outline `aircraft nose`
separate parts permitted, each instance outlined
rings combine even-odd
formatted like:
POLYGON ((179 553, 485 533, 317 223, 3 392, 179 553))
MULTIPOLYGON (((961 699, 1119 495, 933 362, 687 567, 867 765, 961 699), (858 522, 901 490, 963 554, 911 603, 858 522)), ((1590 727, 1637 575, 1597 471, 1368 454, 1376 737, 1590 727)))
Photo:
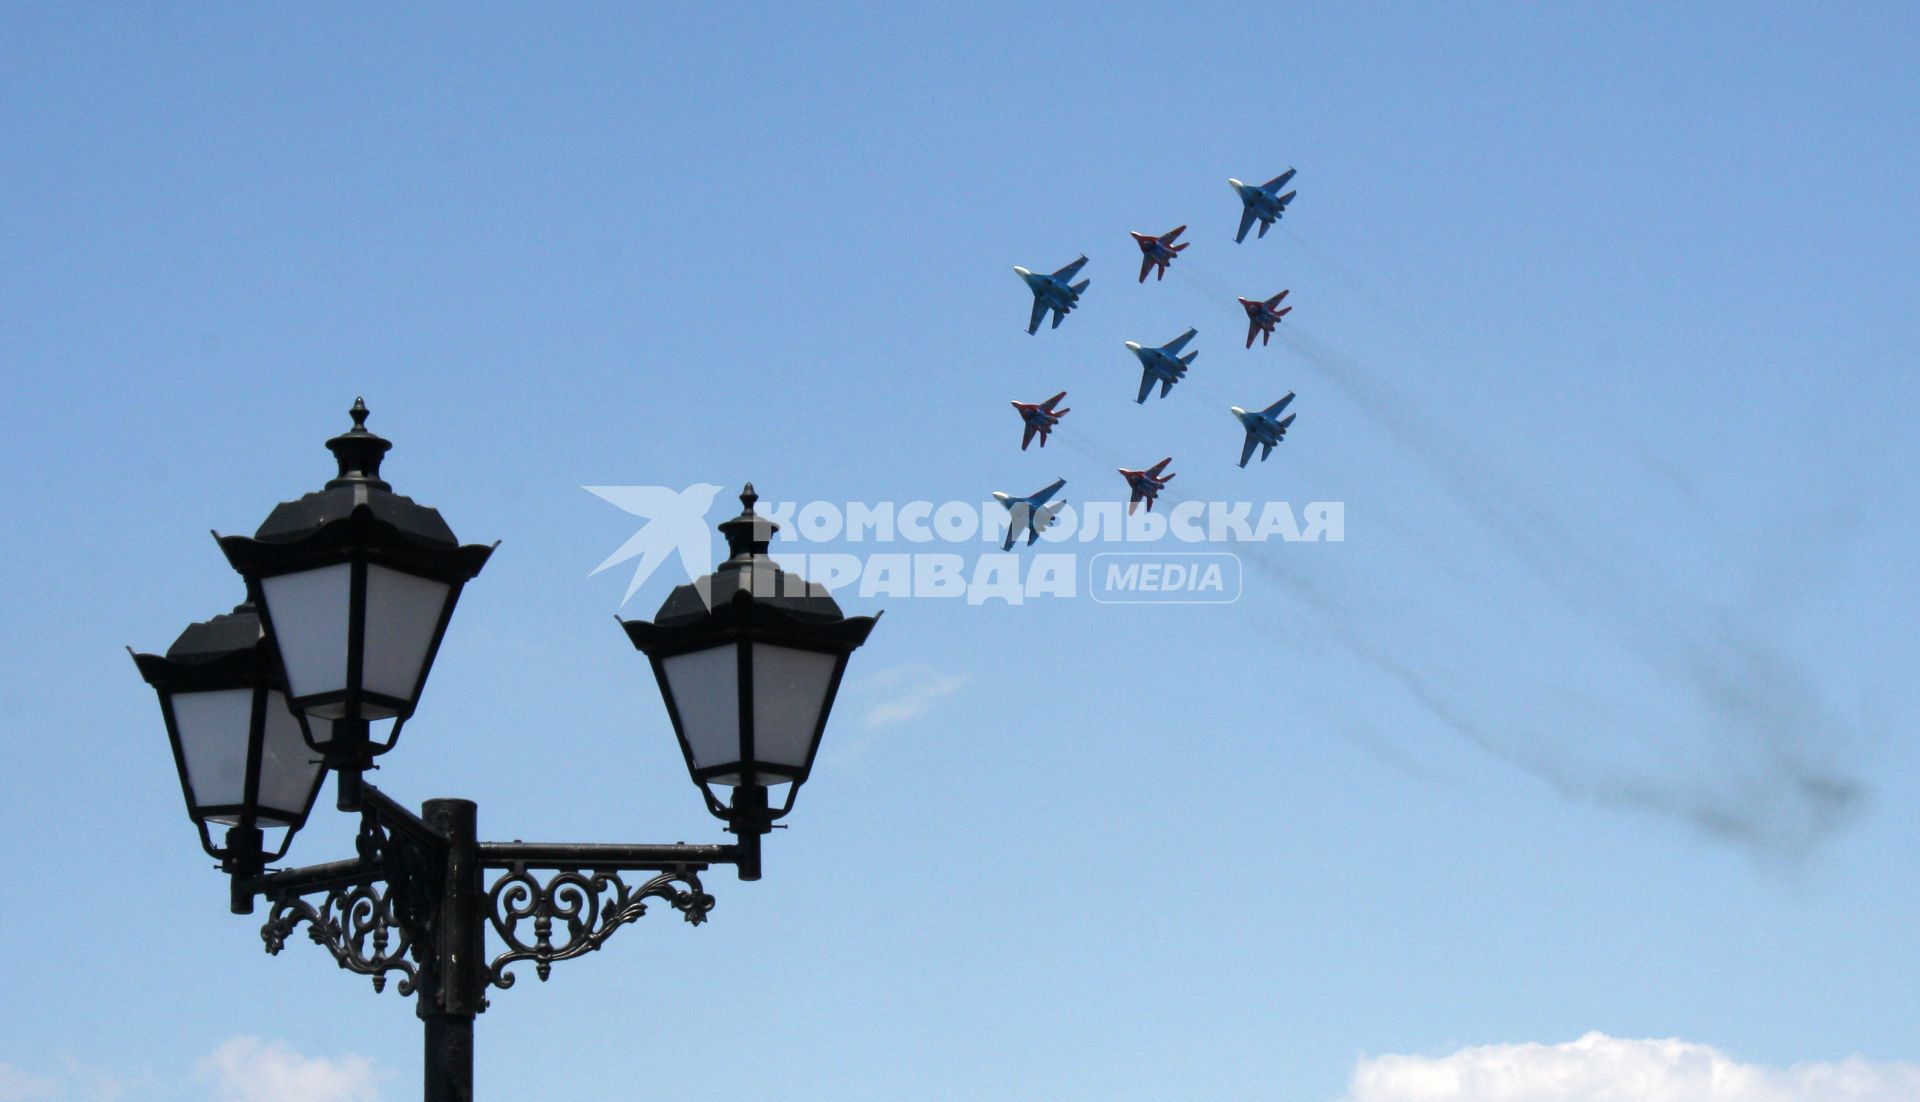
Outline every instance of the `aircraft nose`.
POLYGON ((1233 189, 1238 191, 1246 186, 1240 181, 1233 178, 1229 178, 1228 182, 1233 189))
POLYGON ((1023 267, 1015 265, 1013 269, 1016 273, 1016 274, 1024 279, 1030 276, 1031 272, 1023 267))
POLYGON ((1124 342, 1126 348, 1136 353, 1140 351, 1142 347, 1139 343, 1131 340, 1124 342))

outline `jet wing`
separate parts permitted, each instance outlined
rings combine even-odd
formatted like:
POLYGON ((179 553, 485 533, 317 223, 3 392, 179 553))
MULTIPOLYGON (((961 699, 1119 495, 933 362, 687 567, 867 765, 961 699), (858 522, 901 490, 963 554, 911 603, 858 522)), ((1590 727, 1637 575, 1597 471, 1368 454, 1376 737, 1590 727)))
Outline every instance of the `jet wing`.
POLYGON ((1164 245, 1171 246, 1187 227, 1183 224, 1161 236, 1158 240, 1164 245))
POLYGON ((1162 351, 1170 355, 1177 356, 1188 342, 1196 335, 1197 330, 1190 327, 1187 331, 1161 347, 1162 351))
POLYGON ((1046 305, 1042 298, 1037 293, 1034 299, 1028 331, 1030 335, 1035 333, 1045 313, 1046 305))
MULTIPOLYGON (((1163 469, 1170 463, 1172 457, 1167 457, 1147 469, 1145 473, 1151 476, 1158 476, 1163 469)), ((1168 476, 1169 480, 1173 476, 1168 476)))
POLYGON ((1053 277, 1063 283, 1071 282, 1073 278, 1086 263, 1088 258, 1082 254, 1078 259, 1053 273, 1053 277))
MULTIPOLYGON (((1272 417, 1276 415, 1288 405, 1295 397, 1295 392, 1290 392, 1281 399, 1262 411, 1265 416, 1272 417)), ((1289 416, 1288 421, 1293 420, 1289 416)))
POLYGON ((1255 212, 1249 204, 1243 207, 1243 211, 1235 239, 1236 243, 1243 242, 1245 235, 1255 219, 1255 212))
POLYGON ((1041 408, 1052 411, 1055 404, 1065 397, 1067 392, 1063 391, 1051 397, 1041 404, 1041 408))
POLYGON ((1027 499, 1028 504, 1036 508, 1044 504, 1060 489, 1064 486, 1065 479, 1061 478, 1037 492, 1027 499))
POLYGON ((1154 265, 1154 261, 1151 255, 1144 255, 1139 273, 1139 282, 1143 283, 1147 275, 1154 265))
POLYGON ((1254 433, 1250 429, 1246 434, 1238 466, 1244 468, 1248 462, 1254 448, 1258 442, 1254 433))
POLYGON ((1143 368, 1142 378, 1140 388, 1136 399, 1137 403, 1144 403, 1150 394, 1155 380, 1155 376, 1150 369, 1143 368))
POLYGON ((1295 176, 1297 169, 1290 167, 1287 171, 1262 185, 1261 189, 1271 194, 1276 193, 1279 188, 1284 186, 1295 176))
POLYGON ((1023 451, 1027 449, 1033 438, 1037 430, 1036 425, 1030 422, 1026 424, 1021 447, 1023 451))

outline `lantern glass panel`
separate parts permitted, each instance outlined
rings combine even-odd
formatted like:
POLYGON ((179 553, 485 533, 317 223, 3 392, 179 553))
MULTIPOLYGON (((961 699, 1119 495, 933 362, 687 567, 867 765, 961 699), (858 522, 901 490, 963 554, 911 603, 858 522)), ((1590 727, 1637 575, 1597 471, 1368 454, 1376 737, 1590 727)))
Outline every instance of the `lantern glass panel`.
MULTIPOLYGON (((452 586, 417 576, 379 565, 367 566, 366 633, 361 685, 366 691, 412 701, 452 586)), ((278 633, 279 618, 274 621, 278 633)))
POLYGON ((305 742, 299 722, 281 692, 267 694, 258 797, 258 819, 264 825, 289 825, 300 820, 305 814, 323 764, 305 742))
POLYGON ((838 655, 761 643, 752 644, 754 753, 757 761, 772 765, 782 765, 797 771, 805 767, 838 659, 838 655))
MULTIPOLYGON (((351 566, 343 562, 309 570, 266 577, 259 580, 293 698, 299 698, 347 689, 347 675, 351 566)), ((320 714, 341 715, 338 704, 329 712, 320 709, 320 714)))
MULTIPOLYGON (((663 658, 661 663, 695 770, 739 761, 740 727, 737 644, 729 643, 707 649, 663 658)), ((738 784, 736 776, 715 778, 718 783, 738 784)))
POLYGON ((238 688, 212 691, 171 693, 171 704, 194 807, 242 805, 244 798, 253 693, 251 689, 238 688))

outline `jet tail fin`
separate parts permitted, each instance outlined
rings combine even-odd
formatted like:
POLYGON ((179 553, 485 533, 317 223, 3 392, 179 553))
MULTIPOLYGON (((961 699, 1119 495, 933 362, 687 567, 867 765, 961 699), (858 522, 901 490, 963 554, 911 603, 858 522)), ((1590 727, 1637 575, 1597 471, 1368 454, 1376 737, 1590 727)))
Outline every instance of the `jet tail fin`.
POLYGON ((1069 288, 1076 294, 1083 293, 1090 283, 1090 279, 1086 279, 1074 284, 1069 288))

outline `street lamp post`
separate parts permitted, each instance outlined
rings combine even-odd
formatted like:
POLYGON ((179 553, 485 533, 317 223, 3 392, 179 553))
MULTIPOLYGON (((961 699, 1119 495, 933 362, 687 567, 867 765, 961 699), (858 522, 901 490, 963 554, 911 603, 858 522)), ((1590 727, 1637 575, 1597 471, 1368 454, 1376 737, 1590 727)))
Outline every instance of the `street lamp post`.
POLYGON ((206 850, 230 877, 233 913, 252 913, 257 898, 270 904, 260 936, 276 955, 300 926, 345 969, 371 977, 376 992, 394 975, 424 1024, 426 1102, 472 1099, 472 1020, 487 1007, 487 989, 512 987, 514 965, 529 961, 543 981, 554 963, 594 950, 658 899, 698 925, 714 905, 698 875, 713 865, 732 864, 743 881, 760 878, 761 841, 806 781, 849 655, 864 642, 877 617, 845 617, 825 590, 778 570, 766 552, 775 524, 755 513, 752 486, 742 496, 743 513, 720 525, 730 556, 713 574, 673 590, 653 622, 623 621, 630 640, 649 658, 692 778, 736 842, 723 845, 482 842, 471 800, 429 799, 417 815, 361 779, 413 712, 463 585, 482 569, 493 548, 459 545, 438 513, 394 492, 378 473, 389 443, 365 429, 366 407, 356 399, 351 430, 329 441, 340 471, 322 490, 276 507, 254 537, 220 537, 221 548, 246 581, 249 603, 186 630, 165 655, 133 656, 159 700, 188 810, 206 850), (304 823, 327 771, 338 774, 338 806, 361 815, 355 857, 321 864, 272 870, 304 823))

